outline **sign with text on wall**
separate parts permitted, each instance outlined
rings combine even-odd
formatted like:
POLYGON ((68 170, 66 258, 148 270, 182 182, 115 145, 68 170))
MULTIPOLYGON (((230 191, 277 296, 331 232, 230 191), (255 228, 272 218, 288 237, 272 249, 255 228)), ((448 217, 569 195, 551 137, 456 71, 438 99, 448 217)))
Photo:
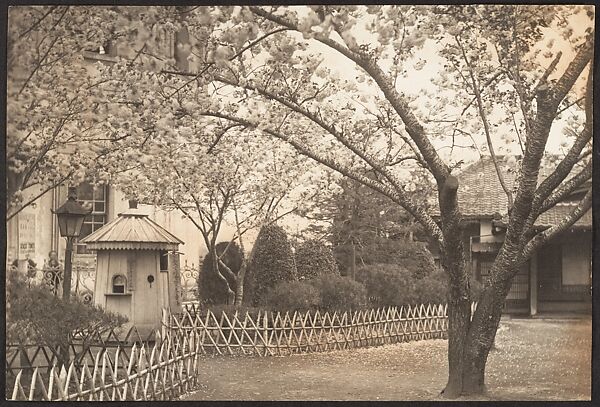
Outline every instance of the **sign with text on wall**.
POLYGON ((27 213, 20 213, 18 222, 19 228, 18 242, 19 240, 18 257, 21 259, 25 258, 28 255, 32 257, 35 255, 35 241, 36 233, 35 218, 35 214, 27 213))

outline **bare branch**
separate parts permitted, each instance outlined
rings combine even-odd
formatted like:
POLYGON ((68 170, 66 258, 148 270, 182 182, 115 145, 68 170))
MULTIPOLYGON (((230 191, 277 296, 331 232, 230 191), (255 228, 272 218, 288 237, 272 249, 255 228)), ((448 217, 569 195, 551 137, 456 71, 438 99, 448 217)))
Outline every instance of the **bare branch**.
POLYGON ((590 70, 586 86, 586 122, 583 130, 577 138, 564 158, 557 166, 555 170, 540 184, 536 191, 536 198, 534 201, 534 207, 538 205, 549 196, 552 191, 565 179, 572 169, 575 164, 580 160, 582 150, 590 140, 592 136, 593 118, 592 110, 593 102, 593 95, 592 76, 590 70))
POLYGON ((557 115, 559 115, 570 108, 571 107, 579 103, 585 99, 585 97, 581 97, 570 103, 568 105, 557 111, 557 115))
MULTIPOLYGON (((302 154, 331 169, 381 193, 400 205, 404 208, 419 221, 430 234, 434 238, 443 243, 443 237, 441 231, 436 223, 426 212, 422 207, 408 200, 406 196, 398 194, 395 188, 390 187, 358 174, 335 161, 322 156, 308 147, 281 133, 270 129, 260 128, 261 131, 279 139, 286 141, 302 154)), ((249 128, 259 128, 256 124, 245 119, 222 113, 206 111, 198 113, 207 116, 219 117, 243 124, 249 128)))
MULTIPOLYGON (((43 56, 39 61, 21 87, 17 95, 21 95, 21 94, 34 75, 41 66, 44 60, 45 60, 56 43, 61 37, 57 35, 47 49, 43 56)), ((66 7, 62 14, 57 21, 54 26, 56 27, 60 22, 66 14, 70 7, 66 7)))
POLYGON ((525 259, 529 258, 532 254, 550 240, 574 225, 591 207, 592 201, 592 191, 590 188, 584 197, 574 209, 559 223, 539 233, 530 240, 525 246, 522 252, 522 257, 525 259))
POLYGON ((33 30, 50 14, 59 6, 53 6, 29 28, 19 35, 18 39, 21 39, 26 35, 33 30))
MULTIPOLYGON (((160 72, 174 74, 185 76, 193 76, 193 78, 186 82, 175 90, 168 98, 172 97, 176 94, 182 89, 191 83, 200 78, 208 71, 208 69, 214 65, 214 62, 209 62, 203 70, 199 73, 194 75, 189 73, 184 72, 166 71, 162 71, 160 72)), ((243 48, 228 60, 232 61, 237 58, 247 50, 253 47, 260 42, 266 38, 274 34, 289 30, 286 28, 280 28, 267 33, 255 40, 250 43, 250 44, 243 48)))
POLYGON ((227 126, 223 131, 219 132, 215 138, 215 139, 211 144, 207 150, 207 153, 211 153, 223 136, 230 130, 236 127, 238 127, 243 126, 240 124, 232 124, 234 125, 227 126))
POLYGON ((363 151, 357 147, 340 131, 333 125, 327 122, 306 108, 290 101, 280 96, 253 85, 242 85, 236 82, 220 76, 216 76, 215 79, 233 86, 239 86, 245 89, 256 91, 267 98, 278 102, 309 119, 335 137, 341 143, 353 153, 367 163, 371 168, 385 177, 397 190, 398 194, 403 195, 404 193, 396 178, 383 166, 370 157, 363 151))
POLYGON ((540 87, 546 83, 549 76, 555 69, 562 56, 562 51, 559 51, 551 63, 542 75, 538 81, 537 85, 534 87, 532 92, 530 96, 530 102, 540 87))
POLYGON ((72 176, 73 172, 74 171, 70 171, 67 175, 63 176, 60 180, 56 182, 44 189, 39 193, 25 203, 20 206, 17 210, 9 214, 7 212, 6 221, 7 221, 14 217, 24 209, 29 206, 41 197, 48 192, 63 184, 66 180, 72 176))
POLYGON ((553 105, 557 106, 564 98, 571 89, 585 68, 592 59, 593 61, 594 47, 594 31, 587 38, 563 74, 552 88, 553 98, 553 105))
POLYGON ((512 207, 513 201, 512 193, 508 187, 494 151, 493 143, 491 137, 491 133, 487 116, 483 103, 477 80, 473 71, 473 68, 460 41, 459 37, 455 35, 455 39, 461 51, 464 60, 468 68, 472 86, 474 90, 477 103, 478 111, 484 127, 487 143, 491 158, 497 173, 498 179, 507 197, 509 208, 512 207))
POLYGON ((539 209, 540 214, 545 212, 566 198, 587 181, 592 178, 592 164, 590 160, 583 169, 578 173, 552 192, 541 205, 539 209))

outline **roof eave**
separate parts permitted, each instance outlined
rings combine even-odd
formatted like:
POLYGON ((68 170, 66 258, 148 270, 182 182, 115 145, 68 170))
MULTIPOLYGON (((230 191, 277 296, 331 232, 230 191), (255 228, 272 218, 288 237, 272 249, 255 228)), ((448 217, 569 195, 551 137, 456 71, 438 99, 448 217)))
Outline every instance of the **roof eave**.
POLYGON ((112 250, 151 250, 160 251, 158 250, 174 251, 178 250, 178 244, 174 243, 154 242, 94 242, 86 244, 86 249, 95 251, 112 250))

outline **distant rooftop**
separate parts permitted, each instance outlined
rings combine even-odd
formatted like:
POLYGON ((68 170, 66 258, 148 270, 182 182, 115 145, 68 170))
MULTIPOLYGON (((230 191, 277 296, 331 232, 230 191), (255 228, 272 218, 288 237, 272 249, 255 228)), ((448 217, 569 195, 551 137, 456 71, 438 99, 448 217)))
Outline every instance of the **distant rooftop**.
MULTIPOLYGON (((482 219, 491 218, 496 214, 506 215, 508 204, 507 196, 499 181, 494 164, 490 156, 486 156, 467 167, 457 175, 459 182, 458 197, 460 209, 463 215, 468 218, 482 219)), ((535 225, 541 227, 551 226, 556 224, 572 210, 576 204, 565 202, 557 205, 539 216, 535 225)), ((517 167, 517 158, 513 156, 496 156, 508 188, 513 190, 517 167)), ((592 220, 591 209, 576 222, 574 226, 578 227, 591 228, 592 220)), ((543 167, 540 170, 539 183, 551 173, 551 168, 543 167)), ((439 210, 435 208, 436 214, 439 214, 439 210)))

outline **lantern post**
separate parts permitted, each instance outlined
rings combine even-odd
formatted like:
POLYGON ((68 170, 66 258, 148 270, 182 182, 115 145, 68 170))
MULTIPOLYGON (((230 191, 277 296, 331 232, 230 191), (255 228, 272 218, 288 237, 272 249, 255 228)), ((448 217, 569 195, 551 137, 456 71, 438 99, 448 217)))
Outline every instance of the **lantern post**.
POLYGON ((68 193, 68 199, 64 204, 53 212, 57 216, 61 236, 66 238, 65 260, 65 264, 63 284, 63 299, 69 302, 71 289, 72 263, 73 241, 79 236, 85 217, 91 213, 91 209, 84 208, 77 200, 76 188, 69 186, 68 193))

